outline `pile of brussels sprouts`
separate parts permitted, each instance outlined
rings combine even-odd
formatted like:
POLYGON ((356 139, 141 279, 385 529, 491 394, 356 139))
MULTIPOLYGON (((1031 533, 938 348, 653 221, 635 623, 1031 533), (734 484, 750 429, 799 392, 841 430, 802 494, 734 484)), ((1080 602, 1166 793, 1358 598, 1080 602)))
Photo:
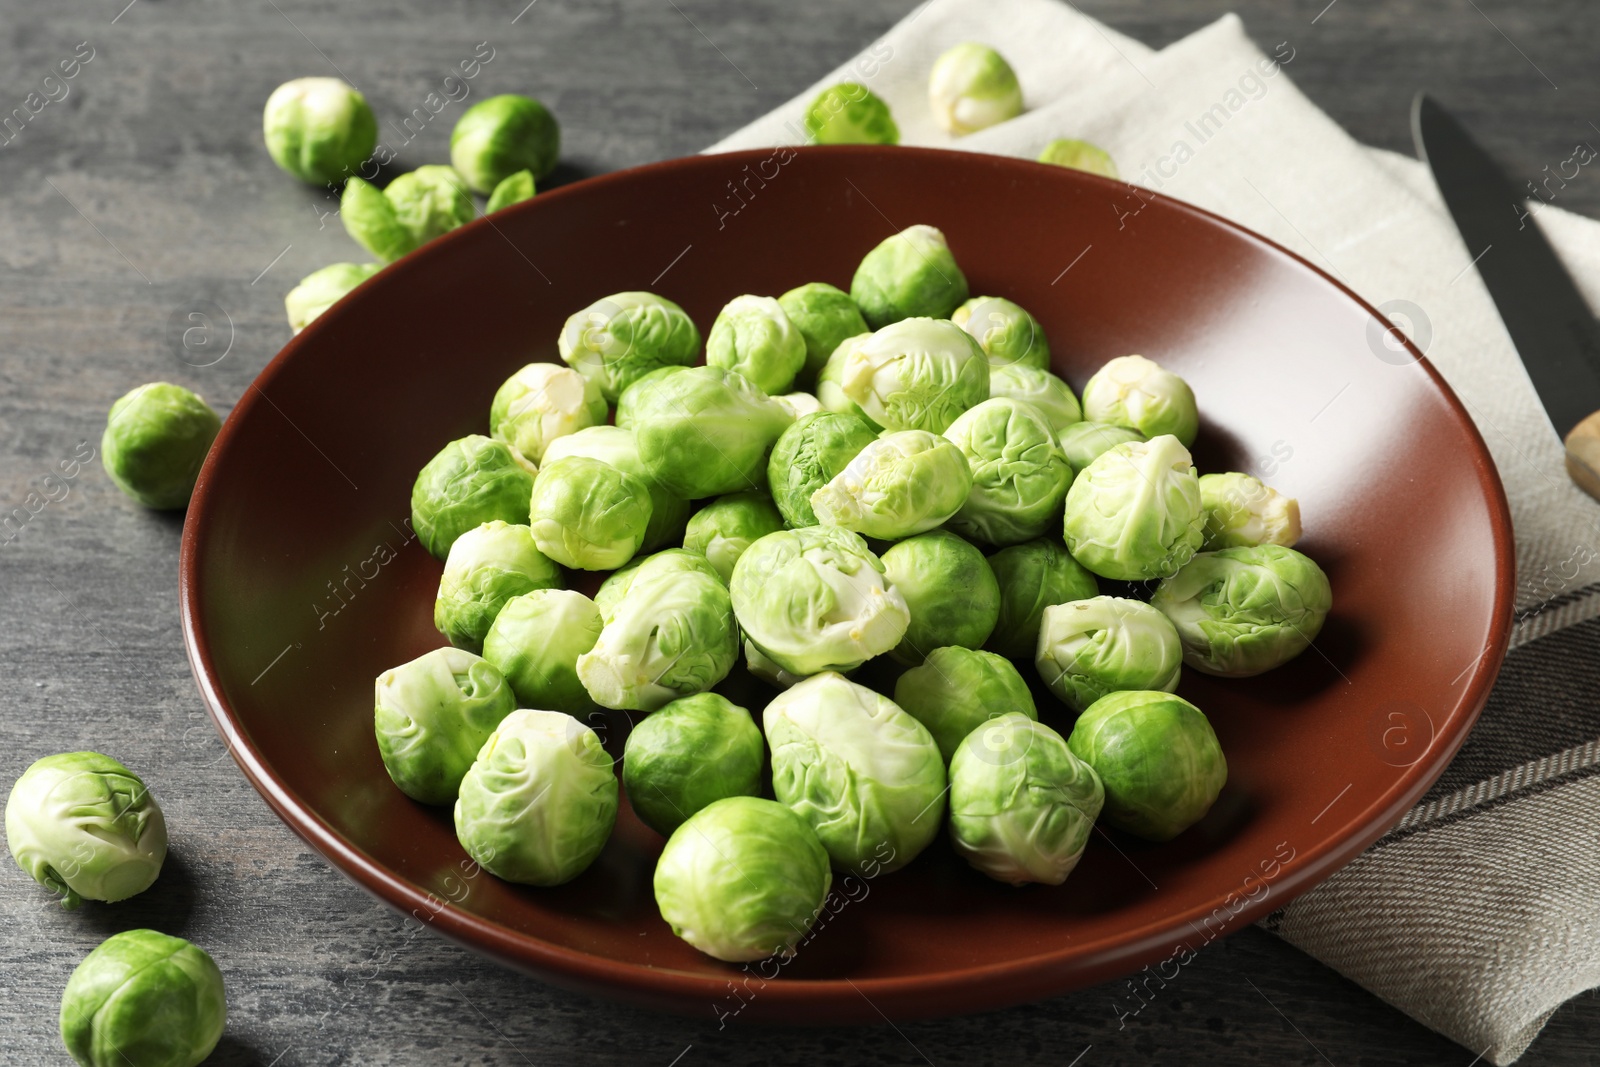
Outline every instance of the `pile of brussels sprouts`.
POLYGON ((1196 474, 1188 449, 1200 429, 1195 397, 1184 380, 1139 354, 1114 358, 1088 380, 1080 397, 1049 369, 1049 343, 1038 320, 1010 299, 972 295, 941 231, 919 224, 867 251, 847 292, 817 281, 775 297, 742 294, 728 302, 705 335, 679 305, 651 292, 614 293, 571 315, 557 339, 562 364, 530 363, 505 380, 488 405, 487 433, 449 442, 415 479, 411 521, 424 547, 444 563, 433 620, 450 643, 376 679, 376 743, 395 785, 422 804, 451 805, 458 840, 476 863, 505 880, 544 887, 581 874, 606 846, 624 793, 640 820, 666 838, 653 881, 657 905, 675 933, 705 953, 732 962, 791 952, 817 916, 835 870, 871 877, 909 865, 942 830, 975 869, 1006 883, 1062 883, 1079 861, 1096 820, 1155 842, 1174 838, 1205 815, 1227 779, 1226 761, 1206 715, 1175 693, 1184 667, 1229 678, 1258 674, 1299 655, 1318 633, 1332 601, 1324 572, 1292 546, 1301 532, 1297 504, 1246 473, 1196 474), (740 660, 774 692, 758 718, 716 691, 740 660), (601 708, 637 713, 617 770, 586 717, 601 708), (1031 670, 1075 719, 1066 737, 1041 720, 1026 673, 1031 670), (589 599, 573 572, 610 572, 589 599))

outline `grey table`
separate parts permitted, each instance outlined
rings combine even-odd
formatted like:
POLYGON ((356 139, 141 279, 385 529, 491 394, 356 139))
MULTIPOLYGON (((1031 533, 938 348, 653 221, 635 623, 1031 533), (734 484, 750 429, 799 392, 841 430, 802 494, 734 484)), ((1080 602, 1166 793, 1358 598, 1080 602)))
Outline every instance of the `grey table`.
MULTIPOLYGON (((332 870, 274 817, 226 755, 208 723, 185 662, 178 624, 176 563, 181 520, 134 507, 91 461, 110 401, 137 383, 164 378, 191 386, 225 410, 288 337, 280 298, 302 274, 357 255, 315 192, 277 173, 261 148, 258 113, 270 90, 288 77, 342 73, 368 93, 405 168, 444 160, 457 104, 410 132, 396 126, 482 41, 494 50, 473 91, 534 93, 553 105, 564 126, 562 181, 695 151, 802 89, 907 12, 911 0, 758 0, 395 0, 338 6, 301 0, 86 0, 49 6, 6 0, 0 47, 0 421, 0 785, 7 787, 34 757, 77 748, 105 749, 142 771, 166 807, 173 849, 156 890, 123 905, 61 912, 7 860, 0 865, 0 1060, 10 1064, 64 1063, 54 1027, 60 991, 73 965, 106 934, 147 924, 194 940, 213 952, 228 979, 231 1022, 213 1062, 225 1064, 905 1064, 1470 1063, 1472 1056, 1256 928, 1214 945, 1138 1014, 1117 1017, 1117 984, 985 1016, 889 1027, 787 1030, 651 1014, 552 989, 409 926, 332 870), (213 333, 179 340, 193 310, 210 310, 213 333), (46 84, 45 76, 76 56, 76 77, 46 84)), ((1358 138, 1407 150, 1406 108, 1414 89, 1427 85, 1458 110, 1519 173, 1531 180, 1600 133, 1600 16, 1588 0, 1293 0, 1083 0, 1086 11, 1154 45, 1164 45, 1234 7, 1262 43, 1294 42, 1296 82, 1358 138)), ((1559 1013, 1524 1062, 1575 1065, 1600 1059, 1600 1001, 1585 996, 1559 1013)), ((1556 195, 1562 207, 1600 213, 1600 179, 1586 170, 1556 195)))

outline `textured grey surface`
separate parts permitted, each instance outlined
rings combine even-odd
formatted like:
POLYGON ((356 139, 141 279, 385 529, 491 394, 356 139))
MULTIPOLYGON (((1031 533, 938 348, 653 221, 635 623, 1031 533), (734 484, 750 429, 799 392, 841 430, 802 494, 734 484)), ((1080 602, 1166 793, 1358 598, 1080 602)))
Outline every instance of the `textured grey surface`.
MULTIPOLYGON (((1255 928, 1212 946, 1141 1008, 1122 982, 994 1015, 891 1027, 791 1030, 655 1015, 573 995, 502 970, 390 913, 337 874, 279 823, 225 755, 203 712, 183 655, 175 596, 179 519, 145 512, 120 496, 98 468, 98 437, 109 402, 135 384, 161 378, 190 385, 225 410, 288 336, 280 298, 298 277, 328 262, 359 257, 316 193, 275 171, 259 142, 259 106, 288 77, 341 72, 369 94, 392 145, 409 136, 395 125, 484 41, 495 50, 472 92, 532 92, 555 107, 566 135, 562 180, 692 152, 772 107, 848 56, 910 9, 910 0, 822 2, 699 0, 344 3, 84 0, 52 7, 6 2, 0 9, 0 116, 24 105, 60 61, 94 52, 0 151, 0 516, 24 515, 0 528, 0 787, 41 754, 87 746, 108 751, 142 772, 165 806, 175 845, 158 886, 134 902, 61 913, 8 861, 0 862, 0 1060, 17 1065, 66 1062, 54 1033, 59 993, 73 965, 107 933, 149 924, 212 950, 229 982, 231 1018, 216 1064, 626 1064, 1001 1063, 1468 1064, 1473 1057, 1255 928), (178 341, 192 311, 209 311, 212 333, 178 341), (95 461, 63 477, 91 447, 95 461)), ((1297 0, 1084 2, 1086 11, 1158 47, 1234 8, 1261 42, 1294 41, 1296 82, 1363 141, 1407 151, 1406 107, 1416 87, 1434 89, 1525 179, 1569 157, 1577 140, 1600 140, 1600 81, 1593 73, 1600 19, 1589 0, 1514 5, 1504 0, 1297 0)), ((1583 1064, 1600 1061, 1600 1001, 1589 995, 1562 1009, 1524 1063, 1583 1064)), ((453 103, 400 149, 400 168, 445 160, 453 103)), ((1600 214, 1600 178, 1586 170, 1556 195, 1561 206, 1600 214)))

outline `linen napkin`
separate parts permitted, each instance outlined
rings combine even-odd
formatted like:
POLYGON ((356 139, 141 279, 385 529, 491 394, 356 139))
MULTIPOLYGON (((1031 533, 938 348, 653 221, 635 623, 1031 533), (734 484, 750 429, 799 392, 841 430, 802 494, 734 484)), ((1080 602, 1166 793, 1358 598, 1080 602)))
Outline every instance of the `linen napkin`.
MULTIPOLYGON (((1560 1003, 1600 982, 1600 700, 1600 508, 1570 484, 1557 438, 1424 165, 1355 142, 1293 87, 1296 41, 1252 43, 1231 14, 1158 53, 1054 0, 932 0, 809 90, 707 150, 712 152, 804 142, 803 109, 821 87, 845 80, 865 83, 891 105, 905 143, 1031 157, 1055 137, 1081 137, 1109 150, 1125 180, 1200 205, 1263 233, 1321 266, 1389 315, 1447 379, 1480 428, 1506 485, 1516 534, 1518 584, 1512 650, 1479 724, 1445 775, 1395 829, 1327 881, 1262 922, 1264 926, 1493 1064, 1516 1061, 1560 1003), (927 72, 942 50, 968 39, 996 46, 1018 72, 1028 110, 1016 119, 958 140, 936 127, 925 98, 927 72)), ((1547 205, 1531 205, 1529 218, 1546 232, 1591 304, 1600 309, 1600 224, 1547 205)))

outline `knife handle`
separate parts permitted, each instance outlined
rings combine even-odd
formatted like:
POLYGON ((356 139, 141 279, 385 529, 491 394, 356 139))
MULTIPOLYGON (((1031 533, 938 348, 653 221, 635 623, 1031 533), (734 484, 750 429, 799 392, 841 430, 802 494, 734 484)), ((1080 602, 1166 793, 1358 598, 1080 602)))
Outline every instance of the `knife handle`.
POLYGON ((1600 502, 1600 410, 1587 417, 1572 429, 1565 439, 1566 465, 1569 475, 1576 485, 1593 498, 1600 502))

